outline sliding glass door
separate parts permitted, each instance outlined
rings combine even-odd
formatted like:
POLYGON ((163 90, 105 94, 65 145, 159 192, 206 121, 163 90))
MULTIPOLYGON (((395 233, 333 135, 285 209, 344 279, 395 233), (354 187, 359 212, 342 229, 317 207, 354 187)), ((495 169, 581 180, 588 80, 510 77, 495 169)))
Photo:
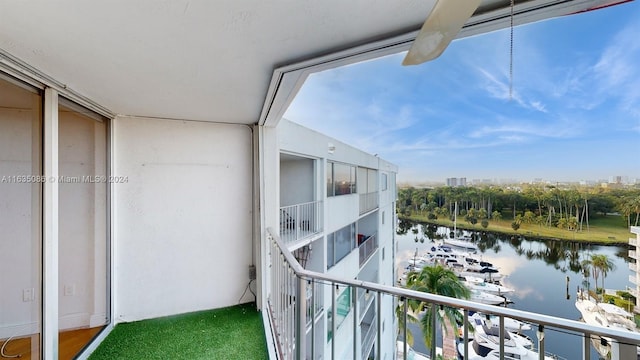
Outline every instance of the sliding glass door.
POLYGON ((29 353, 31 359, 40 359, 42 292, 42 228, 41 224, 42 202, 42 111, 43 97, 39 90, 6 76, 0 74, 0 346, 2 350, 0 358, 21 356, 25 359, 29 353))
POLYGON ((108 119, 107 119, 60 97, 58 118, 59 214, 58 274, 59 278, 59 359, 72 359, 109 322, 108 299, 108 190, 109 186, 107 146, 108 136, 108 119))
POLYGON ((0 358, 41 359, 44 353, 62 360, 75 358, 110 321, 109 196, 109 120, 59 96, 57 92, 33 87, 0 72, 0 358), (57 176, 44 176, 46 167, 58 169, 57 176))

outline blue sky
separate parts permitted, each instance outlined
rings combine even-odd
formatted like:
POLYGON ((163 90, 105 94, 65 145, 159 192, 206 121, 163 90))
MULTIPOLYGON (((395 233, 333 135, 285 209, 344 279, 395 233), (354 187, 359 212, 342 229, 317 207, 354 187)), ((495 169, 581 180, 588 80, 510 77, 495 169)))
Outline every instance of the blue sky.
POLYGON ((619 175, 640 179, 640 2, 636 1, 599 10, 516 27, 514 33, 513 95, 509 98, 509 29, 454 41, 439 59, 418 66, 402 67, 403 53, 310 75, 284 117, 397 164, 400 169, 398 180, 404 182, 443 181, 448 177, 465 177, 469 179, 516 179, 528 181, 538 177, 553 181, 597 180, 619 175))

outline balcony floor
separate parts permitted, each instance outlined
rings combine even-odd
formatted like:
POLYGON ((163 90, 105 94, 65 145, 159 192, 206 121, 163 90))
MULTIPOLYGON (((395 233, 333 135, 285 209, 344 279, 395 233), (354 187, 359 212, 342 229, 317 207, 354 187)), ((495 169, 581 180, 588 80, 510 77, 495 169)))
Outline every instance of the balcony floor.
POLYGON ((255 309, 255 305, 250 303, 226 308, 192 313, 128 323, 118 324, 90 357, 91 360, 114 359, 268 359, 266 344, 261 314, 255 309))

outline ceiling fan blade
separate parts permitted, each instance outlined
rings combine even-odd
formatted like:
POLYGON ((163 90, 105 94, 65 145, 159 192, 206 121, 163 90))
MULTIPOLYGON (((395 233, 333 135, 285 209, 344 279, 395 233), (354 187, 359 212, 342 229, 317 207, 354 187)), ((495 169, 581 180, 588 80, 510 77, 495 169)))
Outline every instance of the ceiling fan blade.
POLYGON ((457 35, 466 21, 467 21, 479 6, 481 0, 438 0, 415 39, 410 49, 402 63, 404 65, 416 65, 436 58, 441 55, 448 45, 457 35))

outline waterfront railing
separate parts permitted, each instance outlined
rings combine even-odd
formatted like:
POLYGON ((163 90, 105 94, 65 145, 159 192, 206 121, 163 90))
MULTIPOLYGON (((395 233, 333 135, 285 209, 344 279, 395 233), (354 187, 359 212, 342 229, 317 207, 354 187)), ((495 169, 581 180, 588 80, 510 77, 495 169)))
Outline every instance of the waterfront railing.
MULTIPOLYGON (((351 318, 354 322, 352 339, 353 343, 351 358, 361 359, 372 354, 366 350, 373 342, 376 356, 382 353, 379 347, 382 342, 381 307, 382 297, 392 297, 398 305, 400 316, 405 318, 397 323, 404 324, 398 331, 406 339, 407 329, 408 301, 414 300, 428 304, 434 312, 446 307, 458 309, 466 316, 474 312, 498 317, 496 324, 500 335, 505 334, 505 318, 515 319, 531 325, 537 332, 537 351, 541 360, 545 359, 545 342, 555 333, 567 333, 581 338, 581 359, 591 360, 591 344, 600 347, 609 347, 611 360, 636 359, 637 346, 640 342, 640 334, 618 329, 590 325, 582 322, 552 316, 485 304, 369 282, 350 279, 307 270, 301 267, 279 237, 278 233, 267 229, 269 260, 267 278, 267 321, 278 359, 317 359, 319 349, 324 349, 324 344, 317 344, 315 333, 319 330, 316 323, 317 310, 323 306, 307 306, 307 302, 315 303, 316 286, 324 286, 331 289, 331 316, 327 315, 327 326, 334 335, 339 321, 344 321, 344 314, 339 317, 335 307, 339 288, 350 288, 354 304, 348 310, 357 312, 351 318), (366 322, 357 313, 362 307, 362 291, 374 295, 375 299, 366 312, 373 311, 372 321, 366 322)), ((497 345, 501 360, 508 356, 505 347, 505 338, 501 336, 497 345)), ((469 341, 461 341, 460 354, 467 360, 470 352, 469 341)), ((461 339, 469 339, 471 329, 468 322, 463 322, 461 339)), ((333 340, 330 354, 323 354, 324 359, 337 359, 333 340)), ((406 360, 409 349, 404 349, 398 349, 406 360)))

